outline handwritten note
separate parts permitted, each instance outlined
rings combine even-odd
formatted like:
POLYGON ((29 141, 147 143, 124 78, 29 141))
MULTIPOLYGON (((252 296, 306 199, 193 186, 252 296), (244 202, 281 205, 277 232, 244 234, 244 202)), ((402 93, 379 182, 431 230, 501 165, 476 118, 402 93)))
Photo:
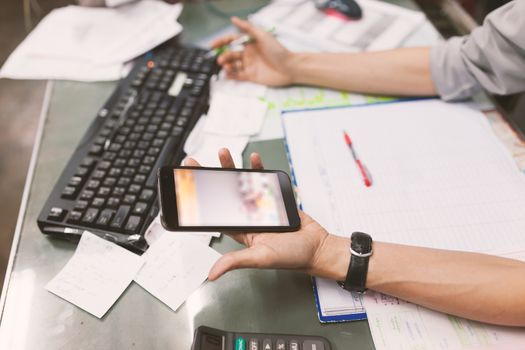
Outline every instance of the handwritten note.
POLYGON ((74 255, 56 277, 47 284, 46 289, 56 295, 72 303, 95 316, 101 318, 115 302, 128 286, 144 262, 141 257, 113 243, 104 240, 89 232, 84 232, 74 255))
POLYGON ((206 279, 210 269, 220 256, 216 251, 201 242, 199 237, 177 233, 168 234, 160 236, 143 256, 145 261, 144 265, 135 278, 135 282, 141 286, 176 312, 181 305, 206 279))

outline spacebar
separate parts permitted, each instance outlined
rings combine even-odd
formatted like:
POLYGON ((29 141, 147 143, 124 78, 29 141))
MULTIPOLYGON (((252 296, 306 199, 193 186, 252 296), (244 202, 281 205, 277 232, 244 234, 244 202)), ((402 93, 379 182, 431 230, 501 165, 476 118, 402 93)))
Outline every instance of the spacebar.
POLYGON ((153 170, 149 176, 145 184, 146 187, 152 187, 156 188, 157 182, 157 170, 161 167, 165 165, 171 165, 173 161, 177 155, 177 150, 179 145, 182 138, 179 136, 169 136, 160 154, 160 155, 153 168, 153 170))

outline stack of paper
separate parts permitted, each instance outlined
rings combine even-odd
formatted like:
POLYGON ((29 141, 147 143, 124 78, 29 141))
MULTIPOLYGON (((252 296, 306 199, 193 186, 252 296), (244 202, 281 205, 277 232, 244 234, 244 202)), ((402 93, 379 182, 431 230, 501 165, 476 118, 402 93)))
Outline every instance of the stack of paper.
POLYGON ((54 10, 46 16, 10 56, 0 71, 0 77, 20 79, 58 79, 88 81, 117 80, 121 78, 124 63, 144 53, 179 33, 183 29, 176 21, 182 9, 182 4, 170 5, 161 1, 140 1, 116 8, 92 8, 76 6, 69 6, 54 10))

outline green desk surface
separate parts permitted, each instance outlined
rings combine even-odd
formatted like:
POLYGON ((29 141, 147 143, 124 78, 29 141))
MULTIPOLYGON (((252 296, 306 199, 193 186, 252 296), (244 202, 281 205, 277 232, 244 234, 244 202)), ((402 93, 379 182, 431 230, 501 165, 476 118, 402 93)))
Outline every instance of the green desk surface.
MULTIPOLYGON (((259 270, 242 270, 231 272, 215 282, 207 282, 194 293, 176 313, 133 282, 103 319, 99 319, 46 291, 44 287, 60 270, 74 253, 75 245, 67 241, 51 239, 41 234, 36 225, 36 218, 51 189, 84 132, 117 83, 100 83, 54 82, 52 93, 34 173, 31 182, 26 210, 21 218, 20 239, 14 243, 14 260, 9 280, 4 284, 5 299, 0 327, 0 349, 189 349, 194 329, 200 325, 247 332, 273 332, 322 335, 330 339, 334 350, 351 349, 374 349, 366 321, 338 324, 321 325, 318 320, 309 276, 291 271, 259 270)), ((262 6, 266 1, 237 1, 213 1, 214 9, 203 3, 186 5, 180 20, 184 26, 183 42, 193 42, 228 25, 227 18, 217 15, 216 8, 232 13, 246 11, 262 6)), ((251 143, 244 156, 255 150, 261 153, 268 168, 288 169, 282 140, 251 143)), ((213 240, 212 247, 222 253, 241 247, 228 237, 213 240)))

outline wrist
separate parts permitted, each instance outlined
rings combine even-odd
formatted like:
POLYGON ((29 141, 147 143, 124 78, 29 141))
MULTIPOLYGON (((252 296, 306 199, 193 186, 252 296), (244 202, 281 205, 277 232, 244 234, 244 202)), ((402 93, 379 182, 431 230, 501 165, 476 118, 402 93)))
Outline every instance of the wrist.
POLYGON ((290 84, 301 84, 302 82, 301 78, 304 74, 300 73, 303 71, 302 67, 305 61, 307 53, 290 52, 287 59, 286 68, 289 75, 290 80, 290 84))
POLYGON ((349 249, 350 243, 350 239, 344 237, 328 234, 324 239, 317 251, 314 258, 314 262, 310 271, 308 272, 312 275, 319 277, 327 278, 339 281, 345 280, 350 262, 351 254, 349 249))

